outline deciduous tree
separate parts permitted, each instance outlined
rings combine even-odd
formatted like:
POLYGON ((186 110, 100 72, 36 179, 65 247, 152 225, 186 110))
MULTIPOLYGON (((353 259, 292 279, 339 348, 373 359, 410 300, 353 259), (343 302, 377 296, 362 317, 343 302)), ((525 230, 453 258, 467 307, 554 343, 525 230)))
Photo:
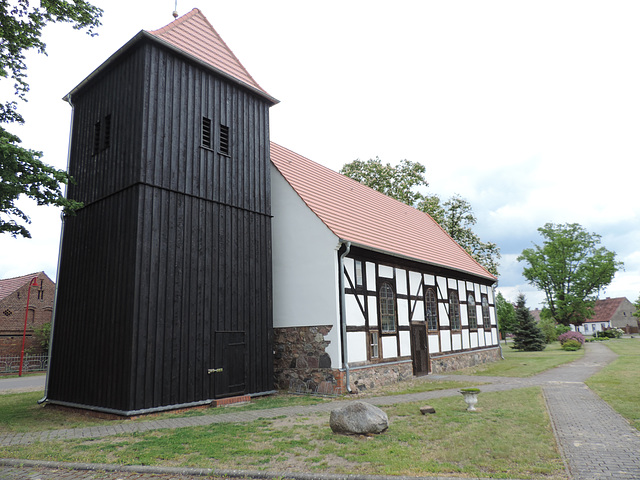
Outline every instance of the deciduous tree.
MULTIPOLYGON (((14 95, 12 99, 0 103, 0 124, 23 123, 24 119, 18 111, 18 101, 25 101, 30 86, 27 81, 25 57, 26 51, 33 49, 46 55, 46 45, 41 39, 43 27, 51 23, 70 23, 75 29, 85 29, 91 36, 100 24, 102 10, 82 0, 65 1, 59 0, 41 0, 38 6, 31 6, 28 0, 0 0, 0 79, 13 81, 14 95)), ((30 237, 28 230, 18 222, 30 223, 28 216, 14 203, 21 194, 34 200, 40 205, 52 205, 61 206, 72 212, 82 204, 65 199, 61 187, 69 181, 67 173, 47 165, 41 161, 42 153, 22 147, 20 139, 0 125, 0 170, 1 174, 0 195, 0 233, 9 233, 14 236, 30 237)))
POLYGON ((624 265, 615 259, 616 254, 601 246, 601 236, 588 232, 578 224, 556 224, 548 223, 538 230, 544 239, 542 246, 536 245, 523 251, 517 260, 529 264, 522 272, 528 282, 544 292, 546 297, 546 310, 557 323, 565 325, 580 325, 592 315, 594 305, 599 293, 612 281, 616 272, 624 265))
POLYGON ((516 317, 515 309, 512 303, 506 300, 502 294, 499 291, 496 296, 496 300, 495 302, 499 328, 506 343, 506 334, 514 332, 516 317))

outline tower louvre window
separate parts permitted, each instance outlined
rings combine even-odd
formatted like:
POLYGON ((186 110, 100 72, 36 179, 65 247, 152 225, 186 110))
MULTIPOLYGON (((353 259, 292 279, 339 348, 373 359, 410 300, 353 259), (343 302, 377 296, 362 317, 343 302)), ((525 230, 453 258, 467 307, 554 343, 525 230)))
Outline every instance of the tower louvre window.
POLYGON ((99 121, 94 124, 94 130, 93 149, 93 153, 95 154, 99 153, 100 149, 100 140, 101 126, 101 122, 99 121))
POLYGON ((202 147, 210 149, 212 148, 212 144, 211 125, 212 124, 211 119, 206 117, 202 117, 202 136, 201 143, 202 147))
POLYGON ((220 127, 219 136, 220 134, 219 152, 224 155, 230 155, 230 130, 228 126, 220 124, 220 127))
POLYGON ((104 119, 104 134, 102 150, 109 148, 110 144, 111 136, 111 115, 107 115, 104 119))

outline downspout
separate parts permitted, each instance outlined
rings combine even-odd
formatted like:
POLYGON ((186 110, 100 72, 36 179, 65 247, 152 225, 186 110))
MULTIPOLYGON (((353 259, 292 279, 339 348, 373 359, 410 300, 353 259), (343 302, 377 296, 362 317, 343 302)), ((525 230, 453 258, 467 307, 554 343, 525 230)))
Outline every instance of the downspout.
POLYGON ((348 362, 347 332, 346 329, 346 313, 344 279, 344 257, 350 252, 351 242, 348 241, 343 243, 346 247, 344 252, 339 257, 339 277, 340 299, 340 314, 342 338, 343 361, 346 377, 345 376, 347 392, 353 393, 350 387, 350 372, 348 362))
POLYGON ((497 310, 495 306, 495 284, 496 283, 492 284, 492 294, 494 302, 494 309, 496 321, 496 325, 498 337, 498 343, 500 354, 501 359, 505 359, 503 355, 503 353, 499 336, 500 336, 499 322, 498 319, 497 310))
MULTIPOLYGON (((63 236, 64 232, 65 218, 64 212, 61 212, 61 225, 59 246, 56 276, 56 281, 54 293, 54 300, 52 314, 47 366, 47 372, 45 382, 44 395, 42 399, 38 400, 37 404, 42 404, 48 400, 48 390, 54 334, 54 329, 55 323, 58 294, 61 261, 63 236)), ((66 172, 69 172, 69 164, 71 152, 71 144, 73 131, 74 109, 70 94, 62 100, 66 100, 72 108, 71 113, 71 120, 68 151, 67 164, 66 172)))

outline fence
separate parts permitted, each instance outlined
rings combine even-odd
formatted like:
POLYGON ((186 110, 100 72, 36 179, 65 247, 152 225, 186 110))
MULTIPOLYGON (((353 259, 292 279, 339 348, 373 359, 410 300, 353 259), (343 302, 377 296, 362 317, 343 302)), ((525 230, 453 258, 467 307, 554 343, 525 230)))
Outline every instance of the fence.
MULTIPOLYGON (((24 355, 22 372, 42 372, 47 370, 48 362, 48 355, 44 354, 39 355, 24 355)), ((20 356, 0 356, 0 374, 13 374, 19 372, 20 364, 20 356)))

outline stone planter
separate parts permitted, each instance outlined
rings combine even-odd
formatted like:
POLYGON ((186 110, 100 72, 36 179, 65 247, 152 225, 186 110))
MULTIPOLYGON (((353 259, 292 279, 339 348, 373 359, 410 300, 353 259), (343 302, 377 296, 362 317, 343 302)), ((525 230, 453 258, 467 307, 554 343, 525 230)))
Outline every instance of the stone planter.
POLYGON ((467 411, 476 411, 475 405, 477 404, 478 399, 477 397, 480 390, 476 388, 469 388, 467 389, 463 389, 459 392, 461 392, 467 405, 467 411))

